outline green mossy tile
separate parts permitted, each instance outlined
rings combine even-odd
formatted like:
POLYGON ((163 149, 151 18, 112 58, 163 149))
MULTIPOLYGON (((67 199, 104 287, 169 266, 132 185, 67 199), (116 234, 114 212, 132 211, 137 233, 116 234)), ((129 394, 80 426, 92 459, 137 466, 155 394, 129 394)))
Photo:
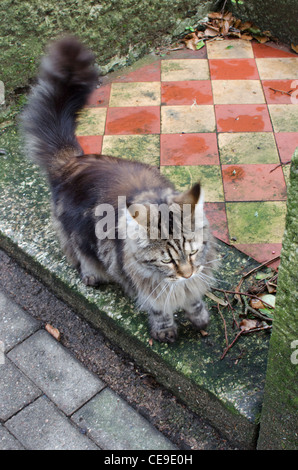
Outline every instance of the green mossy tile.
POLYGON ((244 202, 226 203, 226 207, 230 238, 235 238, 237 243, 241 244, 252 243, 281 243, 284 231, 286 208, 286 202, 280 201, 267 201, 263 202, 244 202))
POLYGON ((273 126, 273 128, 276 133, 283 132, 297 132, 298 126, 298 108, 297 104, 269 104, 268 107, 273 126))
POLYGON ((78 119, 78 125, 76 131, 76 135, 81 136, 85 136, 102 135, 104 134, 106 114, 107 110, 106 108, 87 108, 82 110, 79 114, 78 119))
POLYGON ((140 161, 152 165, 159 166, 160 156, 160 139, 159 135, 125 135, 121 136, 111 135, 112 136, 105 135, 103 141, 102 154, 110 155, 127 159, 140 161))
POLYGON ((198 181, 200 181, 204 190, 206 202, 223 202, 224 200, 222 181, 220 167, 217 165, 204 165, 200 166, 161 166, 161 172, 173 182, 178 190, 185 191, 198 181))
POLYGON ((110 100, 109 105, 111 107, 134 106, 143 106, 160 105, 160 82, 133 82, 131 83, 112 83, 110 100))
POLYGON ((274 137, 274 134, 269 132, 264 133, 260 132, 251 132, 249 133, 220 133, 218 136, 220 158, 221 164, 260 164, 279 163, 279 159, 274 137))

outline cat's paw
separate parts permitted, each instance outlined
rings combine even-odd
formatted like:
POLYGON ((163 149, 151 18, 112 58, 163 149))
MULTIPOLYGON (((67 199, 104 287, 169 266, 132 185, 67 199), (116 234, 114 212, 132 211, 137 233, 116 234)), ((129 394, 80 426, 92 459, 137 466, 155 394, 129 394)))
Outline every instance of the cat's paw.
POLYGON ((157 340, 161 342, 167 342, 172 343, 176 340, 177 336, 177 329, 176 325, 171 326, 171 327, 158 330, 152 330, 152 337, 157 340))
POLYGON ((81 277, 83 283, 87 286, 96 287, 100 285, 100 280, 97 276, 93 275, 89 275, 85 274, 81 277))
POLYGON ((209 321, 210 315, 206 308, 203 308, 200 312, 198 316, 197 316, 193 314, 190 315, 190 314, 187 315, 194 327, 200 330, 204 330, 207 328, 209 321))

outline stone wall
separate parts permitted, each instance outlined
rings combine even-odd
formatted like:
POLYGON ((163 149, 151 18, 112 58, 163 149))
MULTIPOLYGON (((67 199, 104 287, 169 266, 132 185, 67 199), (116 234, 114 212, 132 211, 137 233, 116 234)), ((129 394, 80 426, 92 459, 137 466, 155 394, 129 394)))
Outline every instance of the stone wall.
POLYGON ((291 163, 290 184, 287 206, 286 227, 283 242, 278 280, 278 286, 272 336, 270 342, 265 391, 258 445, 259 449, 298 449, 298 431, 297 427, 298 405, 297 385, 298 381, 298 254, 298 147, 291 163))
POLYGON ((238 5, 229 0, 229 7, 237 17, 254 22, 256 26, 263 30, 270 30, 278 39, 287 44, 295 43, 293 45, 298 45, 298 30, 297 26, 298 10, 298 4, 297 0, 242 0, 238 5))

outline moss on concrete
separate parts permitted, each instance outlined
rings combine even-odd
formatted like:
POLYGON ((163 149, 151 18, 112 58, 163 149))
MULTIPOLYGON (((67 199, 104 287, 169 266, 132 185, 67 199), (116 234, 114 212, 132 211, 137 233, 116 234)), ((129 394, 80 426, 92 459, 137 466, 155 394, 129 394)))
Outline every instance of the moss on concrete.
POLYGON ((215 2, 211 0, 203 0, 199 2, 195 0, 143 0, 139 3, 132 0, 103 0, 99 2, 95 0, 63 0, 59 2, 48 0, 41 2, 37 0, 2 0, 0 13, 1 33, 1 70, 0 79, 5 83, 7 94, 19 87, 27 86, 29 80, 35 75, 40 56, 46 43, 62 34, 68 33, 76 35, 92 48, 96 55, 98 64, 104 67, 105 72, 123 65, 130 63, 154 47, 170 40, 173 36, 181 34, 187 25, 194 25, 211 9, 215 2))
POLYGON ((298 172, 298 147, 291 163, 290 180, 287 208, 286 225, 281 256, 281 265, 279 270, 278 287, 277 291, 273 333, 270 343, 264 403, 262 412, 260 434, 258 445, 259 449, 289 449, 296 450, 298 446, 297 420, 298 412, 297 386, 298 380, 298 318, 297 314, 298 296, 298 172))

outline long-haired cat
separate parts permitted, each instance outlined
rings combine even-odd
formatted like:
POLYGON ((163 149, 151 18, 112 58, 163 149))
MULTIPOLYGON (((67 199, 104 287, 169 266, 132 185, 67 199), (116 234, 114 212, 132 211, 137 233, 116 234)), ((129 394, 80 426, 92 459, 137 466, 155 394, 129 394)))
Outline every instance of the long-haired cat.
POLYGON ((152 337, 160 341, 173 342, 177 336, 177 329, 174 319, 174 313, 181 308, 196 328, 203 329, 208 325, 209 315, 202 298, 207 289, 216 257, 214 246, 207 221, 203 212, 203 194, 199 182, 184 193, 177 192, 172 183, 162 176, 157 168, 138 162, 98 154, 84 155, 75 135, 77 117, 97 83, 98 77, 93 63, 94 57, 76 38, 66 37, 53 44, 42 61, 38 82, 33 88, 21 119, 28 152, 33 160, 40 165, 45 172, 51 189, 53 221, 68 261, 79 270, 83 283, 94 287, 102 282, 115 282, 121 285, 126 293, 136 299, 137 306, 148 313, 152 337), (100 236, 99 229, 109 207, 115 222, 113 236, 100 236), (165 237, 158 206, 175 207, 171 213, 165 237), (175 235, 173 219, 177 214, 182 228, 179 235, 175 235), (119 206, 119 197, 127 203, 119 206), (155 236, 150 236, 153 223, 155 236), (190 219, 191 225, 184 222, 190 219), (199 223, 193 223, 197 217, 199 223))

